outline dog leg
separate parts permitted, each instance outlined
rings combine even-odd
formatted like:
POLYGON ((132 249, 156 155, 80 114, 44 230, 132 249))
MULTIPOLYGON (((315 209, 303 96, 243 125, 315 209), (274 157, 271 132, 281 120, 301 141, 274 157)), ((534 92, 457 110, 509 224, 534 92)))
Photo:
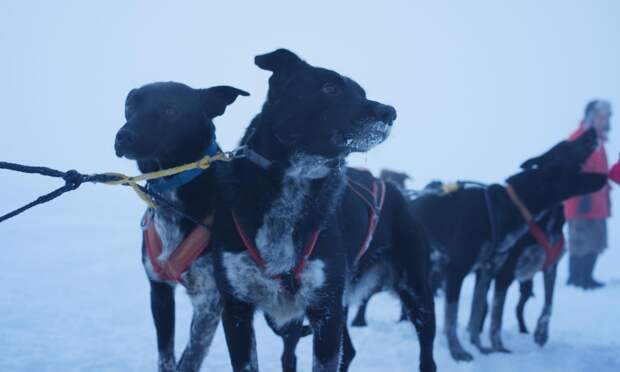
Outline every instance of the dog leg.
MULTIPOLYGON (((340 366, 340 372, 347 372, 350 366, 350 365, 356 354, 356 351, 353 344, 349 334, 348 329, 345 322, 343 329, 343 348, 341 361, 340 366)), ((344 319, 347 319, 348 307, 345 311, 344 319)))
POLYGON ((488 310, 487 297, 487 293, 490 287, 491 277, 487 270, 481 269, 476 272, 476 282, 472 302, 472 306, 468 328, 470 335, 470 342, 476 346, 482 354, 487 354, 493 350, 482 346, 480 335, 484 319, 488 310))
POLYGON ((397 291, 407 314, 407 318, 410 319, 416 330, 420 346, 420 371, 427 372, 432 372, 436 371, 436 366, 433 355, 433 345, 436 329, 434 306, 434 300, 430 286, 423 292, 410 287, 398 289, 397 291))
POLYGON ((469 361, 473 360, 472 355, 465 350, 459 341, 457 333, 458 317, 458 302, 463 279, 462 275, 457 275, 455 271, 449 268, 448 267, 446 279, 446 288, 445 317, 444 326, 450 352, 453 358, 457 361, 469 361))
POLYGON ((496 278, 491 316, 490 337, 493 351, 509 353, 511 351, 504 347, 501 336, 503 313, 508 286, 510 285, 511 280, 506 280, 506 278, 496 278))
MULTIPOLYGON (((401 310, 415 327, 420 347, 420 354, 419 367, 421 371, 428 372, 436 371, 433 348, 436 331, 436 323, 433 291, 429 280, 431 268, 430 253, 430 245, 423 227, 413 219, 408 209, 398 209, 395 248, 396 255, 392 264, 399 279, 395 282, 394 290, 399 295, 401 302, 401 310)), ((397 205, 403 206, 407 204, 403 201, 397 205)))
POLYGON ((222 308, 221 297, 216 285, 212 271, 209 274, 204 273, 200 277, 200 283, 188 288, 188 295, 190 296, 193 307, 193 315, 191 324, 189 341, 183 353, 178 365, 178 372, 184 372, 199 371, 204 358, 208 351, 214 336, 221 317, 222 308))
POLYGON ((280 328, 278 328, 274 321, 269 315, 265 314, 265 318, 271 329, 283 339, 283 351, 281 359, 282 368, 283 372, 296 372, 297 368, 296 348, 303 334, 304 327, 303 324, 304 317, 296 319, 280 328))
POLYGON ((252 323, 255 309, 253 305, 236 299, 229 295, 224 295, 224 310, 222 316, 222 321, 232 366, 233 372, 258 372, 258 363, 256 351, 256 344, 254 331, 252 323))
POLYGON ((151 288, 150 296, 151 298, 151 310, 157 334, 158 354, 158 370, 161 372, 172 372, 176 370, 176 362, 174 352, 175 309, 174 286, 166 283, 149 280, 151 288))
POLYGON ((518 320, 520 333, 528 334, 528 330, 524 318, 524 308, 529 298, 533 296, 533 283, 532 279, 525 281, 520 283, 520 297, 516 309, 516 315, 518 320))
POLYGON ((369 301, 372 296, 372 293, 371 295, 361 301, 359 306, 355 317, 351 324, 352 326, 357 327, 366 327, 367 323, 365 313, 366 315, 366 309, 369 301))
POLYGON ((555 284, 557 273, 557 263, 544 272, 545 301, 542 313, 538 320, 536 329, 534 334, 535 342, 541 346, 542 346, 547 342, 549 333, 549 325, 552 309, 555 284))
POLYGON ((341 296, 337 296, 331 305, 313 307, 307 310, 307 315, 313 330, 313 372, 335 372, 339 369, 343 331, 345 323, 344 312, 342 305, 341 296))

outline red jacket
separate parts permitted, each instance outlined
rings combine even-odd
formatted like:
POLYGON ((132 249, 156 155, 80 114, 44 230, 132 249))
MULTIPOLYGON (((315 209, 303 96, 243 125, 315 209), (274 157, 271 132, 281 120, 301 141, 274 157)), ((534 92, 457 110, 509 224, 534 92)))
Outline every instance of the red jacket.
POLYGON ((609 178, 615 182, 619 184, 620 184, 620 159, 612 168, 609 174, 609 178))
MULTIPOLYGON (((607 219, 610 215, 610 201, 609 194, 610 190, 609 185, 605 185, 602 189, 594 193, 585 196, 572 198, 565 202, 565 214, 567 219, 607 219)), ((582 169, 585 172, 590 172, 607 174, 609 171, 606 153, 603 143, 601 143, 584 165, 582 169)), ((580 136, 585 130, 583 123, 578 130, 572 134, 569 140, 574 140, 580 136)))

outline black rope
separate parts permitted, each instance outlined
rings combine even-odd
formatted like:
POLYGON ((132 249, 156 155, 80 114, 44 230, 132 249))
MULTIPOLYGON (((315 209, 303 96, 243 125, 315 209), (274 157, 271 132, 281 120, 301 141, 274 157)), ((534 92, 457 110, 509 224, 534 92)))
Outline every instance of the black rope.
MULTIPOLYGON (((84 175, 75 170, 71 170, 64 172, 47 167, 29 166, 5 162, 0 162, 0 169, 3 169, 25 173, 34 174, 38 174, 51 177, 61 178, 65 181, 65 185, 49 193, 39 197, 34 201, 26 205, 8 213, 0 217, 0 223, 16 216, 35 206, 43 204, 57 198, 67 192, 75 190, 84 183, 103 183, 120 180, 120 176, 105 174, 84 175)), ((138 185, 141 191, 146 194, 158 204, 170 209, 174 212, 196 224, 210 230, 211 226, 207 225, 184 212, 178 207, 159 194, 145 187, 138 185)))
POLYGON ((147 187, 139 186, 140 190, 152 198, 155 203, 163 206, 170 209, 182 217, 187 219, 195 224, 203 227, 208 230, 212 230, 212 227, 184 212, 178 207, 158 193, 151 190, 147 187))
POLYGON ((84 175, 75 170, 71 170, 64 172, 47 167, 33 166, 28 166, 6 162, 0 162, 0 169, 4 169, 14 171, 31 174, 38 174, 51 177, 61 178, 65 181, 65 185, 45 195, 41 196, 32 202, 26 205, 8 213, 0 217, 0 223, 16 216, 34 207, 48 202, 59 197, 67 192, 75 190, 84 183, 91 182, 95 183, 100 182, 107 182, 120 179, 120 177, 106 174, 84 175))

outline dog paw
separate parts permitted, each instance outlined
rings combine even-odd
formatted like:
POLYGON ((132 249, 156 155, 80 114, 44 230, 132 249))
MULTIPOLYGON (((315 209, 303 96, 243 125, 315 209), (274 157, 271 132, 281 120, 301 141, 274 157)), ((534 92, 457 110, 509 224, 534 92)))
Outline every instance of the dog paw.
POLYGON ((435 362, 432 360, 428 361, 422 361, 420 364, 420 372, 436 372, 437 370, 437 368, 435 362))
POLYGON ((504 353, 511 353, 511 351, 504 346, 503 343, 500 333, 492 333, 490 336, 492 347, 493 352, 504 353))
POLYGON ((489 354, 493 352, 494 351, 490 348, 484 347, 482 344, 479 333, 472 333, 470 336, 470 342, 478 349, 480 353, 485 354, 489 354))
POLYGON ((512 353, 511 350, 510 350, 506 348, 502 345, 498 346, 493 346, 492 351, 498 353, 504 353, 508 354, 512 353))
POLYGON ((450 351, 452 358, 457 361, 462 361, 469 362, 473 360, 473 355, 461 348, 451 348, 450 351))
POLYGON ((548 332, 546 329, 540 328, 541 329, 537 329, 534 335, 534 339, 537 344, 541 347, 545 345, 548 340, 548 332))
POLYGON ((483 354, 490 354, 494 352, 494 349, 483 346, 481 344, 477 344, 476 347, 482 355, 483 354))

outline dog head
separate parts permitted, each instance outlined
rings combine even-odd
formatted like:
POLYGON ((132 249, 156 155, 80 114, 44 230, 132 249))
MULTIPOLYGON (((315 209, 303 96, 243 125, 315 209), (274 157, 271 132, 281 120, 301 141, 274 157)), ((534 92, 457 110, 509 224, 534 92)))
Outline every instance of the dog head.
POLYGON ((607 182, 607 175, 599 173, 591 173, 578 171, 560 166, 555 165, 550 167, 541 168, 524 171, 510 177, 505 181, 509 184, 513 186, 519 196, 527 207, 531 208, 534 212, 549 208, 569 198, 595 192, 602 188, 607 182))
POLYGON ((117 133, 115 143, 116 155, 138 161, 141 171, 151 171, 158 168, 172 166, 197 160, 209 146, 215 146, 215 129, 212 119, 223 114, 227 106, 234 102, 239 95, 248 96, 247 92, 228 86, 220 86, 204 89, 194 89, 176 82, 161 82, 146 85, 130 91, 126 99, 125 110, 125 117, 127 121, 117 133))
POLYGON ((261 119, 270 125, 272 133, 285 147, 310 154, 330 158, 342 156, 354 152, 365 152, 386 139, 396 115, 395 109, 391 106, 367 99, 364 89, 353 80, 328 69, 311 66, 289 50, 279 49, 273 52, 255 57, 255 63, 259 68, 273 72, 269 82, 268 96, 260 115, 261 119))
POLYGON ((595 150, 597 145, 596 133, 592 130, 588 130, 574 141, 563 141, 553 147, 543 155, 526 161, 522 166, 525 170, 507 179, 507 183, 513 186, 527 205, 541 206, 541 208, 549 208, 569 198, 594 192, 602 188, 607 182, 607 175, 597 173, 586 173, 581 171, 583 165, 595 150))
POLYGON ((558 166, 571 169, 580 170, 583 165, 596 148, 598 144, 596 132, 594 129, 589 129, 583 133, 580 137, 573 141, 562 141, 540 156, 532 158, 524 162, 521 166, 522 169, 533 169, 545 167, 558 166))

